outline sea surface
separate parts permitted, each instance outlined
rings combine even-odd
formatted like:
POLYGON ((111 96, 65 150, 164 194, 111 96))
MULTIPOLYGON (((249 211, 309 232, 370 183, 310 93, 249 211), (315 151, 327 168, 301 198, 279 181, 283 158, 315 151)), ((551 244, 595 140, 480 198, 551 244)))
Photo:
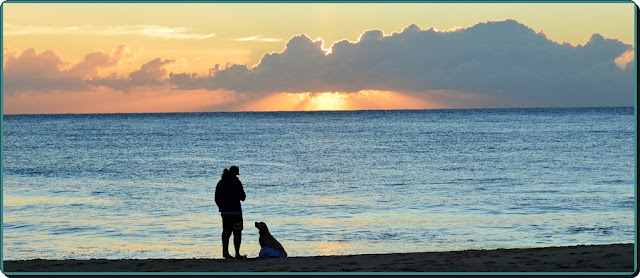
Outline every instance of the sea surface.
POLYGON ((237 164, 247 197, 243 203, 244 223, 242 253, 256 258, 260 249, 255 221, 265 222, 291 256, 410 252, 577 245, 581 244, 634 243, 635 116, 633 107, 621 108, 427 110, 374 111, 135 114, 38 115, 3 115, 3 259, 8 260, 26 259, 151 258, 221 258, 221 219, 214 201, 214 189, 223 169, 237 164))

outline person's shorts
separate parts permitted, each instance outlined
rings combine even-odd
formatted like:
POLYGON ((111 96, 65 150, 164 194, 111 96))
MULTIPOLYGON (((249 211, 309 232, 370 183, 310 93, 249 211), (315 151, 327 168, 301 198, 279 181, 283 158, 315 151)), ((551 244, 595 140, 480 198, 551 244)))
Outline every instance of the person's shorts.
POLYGON ((239 231, 243 230, 243 222, 242 213, 228 213, 224 214, 221 214, 222 218, 222 222, 223 230, 234 230, 239 231))

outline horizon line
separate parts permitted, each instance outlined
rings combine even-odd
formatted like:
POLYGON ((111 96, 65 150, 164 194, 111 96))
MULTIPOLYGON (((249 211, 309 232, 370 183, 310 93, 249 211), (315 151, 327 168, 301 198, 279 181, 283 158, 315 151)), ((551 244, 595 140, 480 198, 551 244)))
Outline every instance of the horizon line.
POLYGON ((458 110, 514 110, 521 109, 526 110, 549 109, 595 109, 636 108, 635 104, 630 106, 575 106, 571 107, 567 106, 561 106, 555 107, 551 106, 543 107, 488 107, 462 108, 436 108, 414 109, 368 109, 346 110, 303 110, 305 111, 291 110, 263 111, 246 110, 248 111, 193 111, 171 112, 106 112, 84 113, 30 113, 2 114, 2 116, 37 116, 60 115, 129 115, 152 114, 196 114, 219 113, 309 113, 320 112, 324 113, 343 112, 356 112, 379 111, 435 111, 458 110))

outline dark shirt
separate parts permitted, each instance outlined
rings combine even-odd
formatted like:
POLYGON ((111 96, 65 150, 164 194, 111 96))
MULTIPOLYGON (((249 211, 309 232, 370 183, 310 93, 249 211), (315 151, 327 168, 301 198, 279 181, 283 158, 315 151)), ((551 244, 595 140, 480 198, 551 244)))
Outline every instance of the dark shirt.
POLYGON ((240 201, 244 201, 246 197, 241 181, 235 176, 227 175, 222 178, 217 184, 215 194, 215 201, 218 207, 220 212, 242 212, 240 201))

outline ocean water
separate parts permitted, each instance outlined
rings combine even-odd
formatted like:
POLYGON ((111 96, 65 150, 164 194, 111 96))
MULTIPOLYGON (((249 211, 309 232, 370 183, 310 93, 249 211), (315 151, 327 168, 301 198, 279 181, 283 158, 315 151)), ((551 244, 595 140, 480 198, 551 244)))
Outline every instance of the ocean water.
POLYGON ((248 199, 243 203, 244 225, 242 252, 254 258, 259 253, 258 232, 252 222, 264 221, 291 256, 437 251, 634 242, 634 107, 622 108, 371 111, 57 115, 5 115, 3 125, 3 255, 5 260, 25 259, 150 258, 221 258, 221 220, 212 195, 224 167, 238 165, 248 199))

